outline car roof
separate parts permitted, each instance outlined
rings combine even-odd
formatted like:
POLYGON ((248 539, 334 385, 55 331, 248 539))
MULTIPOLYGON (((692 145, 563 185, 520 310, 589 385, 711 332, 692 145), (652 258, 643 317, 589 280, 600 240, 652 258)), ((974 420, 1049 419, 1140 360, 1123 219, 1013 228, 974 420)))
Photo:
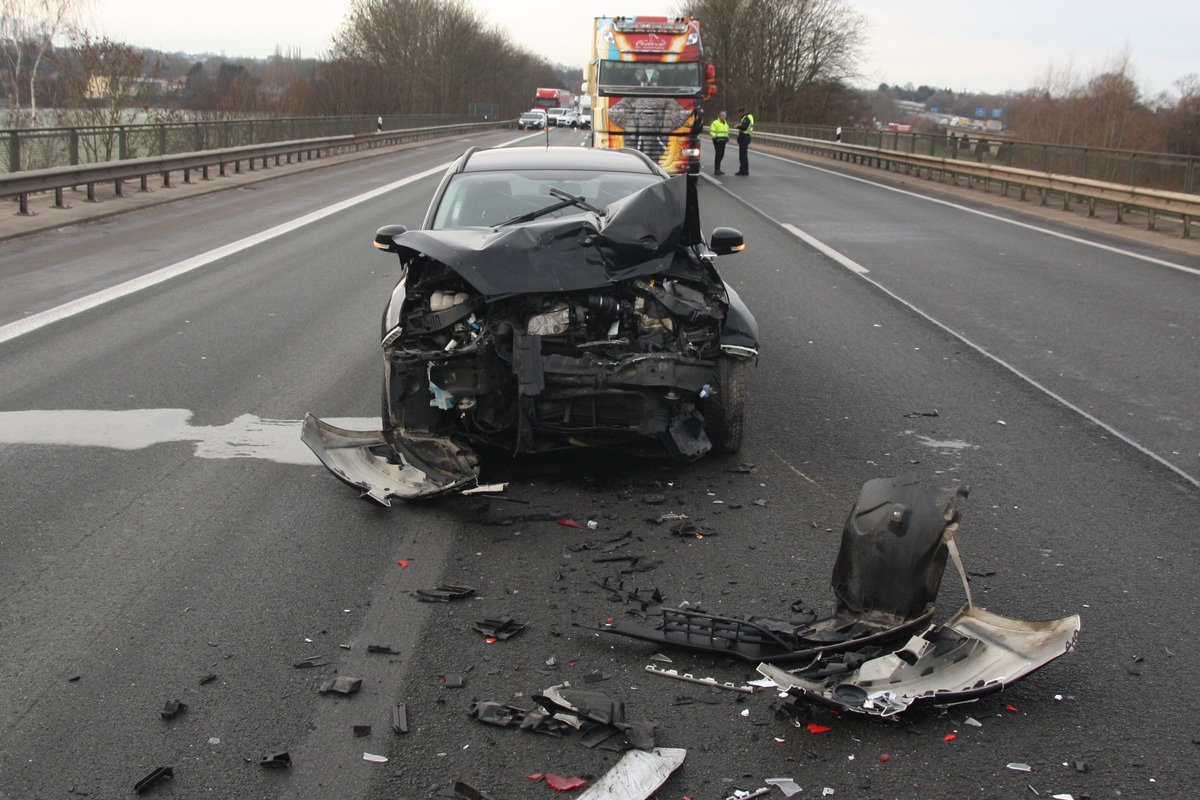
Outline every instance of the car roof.
POLYGON ((628 149, 620 150, 597 148, 563 147, 507 147, 509 148, 482 149, 464 154, 465 162, 459 171, 468 173, 536 169, 565 170, 591 170, 603 172, 618 172, 664 174, 658 166, 642 153, 628 149))

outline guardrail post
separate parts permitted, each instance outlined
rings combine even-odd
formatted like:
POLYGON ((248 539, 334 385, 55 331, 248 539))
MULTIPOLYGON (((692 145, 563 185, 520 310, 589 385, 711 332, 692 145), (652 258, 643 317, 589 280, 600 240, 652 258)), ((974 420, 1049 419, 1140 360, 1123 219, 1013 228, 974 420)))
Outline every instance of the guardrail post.
POLYGON ((71 128, 69 135, 68 146, 69 164, 75 166, 79 164, 79 136, 77 128, 71 128))

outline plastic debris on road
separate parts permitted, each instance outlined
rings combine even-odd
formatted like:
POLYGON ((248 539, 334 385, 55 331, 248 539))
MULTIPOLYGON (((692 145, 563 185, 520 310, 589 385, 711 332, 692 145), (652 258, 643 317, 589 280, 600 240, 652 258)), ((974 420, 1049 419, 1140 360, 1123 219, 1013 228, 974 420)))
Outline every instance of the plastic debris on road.
POLYGON ((293 763, 289 752, 279 752, 279 753, 269 754, 262 757, 259 762, 262 767, 269 769, 287 769, 293 763))
POLYGON ((486 636, 501 640, 509 638, 518 633, 526 627, 526 623, 520 623, 511 618, 506 617, 497 619, 486 619, 474 624, 474 628, 486 636))
POLYGON ((610 770, 583 793, 577 800, 647 800, 685 760, 686 750, 678 748, 655 748, 650 751, 633 750, 627 753, 610 770))
POLYGON ((143 794, 159 782, 166 780, 173 780, 174 775, 172 767, 159 767, 140 780, 136 783, 134 789, 137 794, 143 794))
POLYGON ((163 719, 172 719, 187 710, 188 705, 180 700, 171 700, 166 702, 164 707, 160 714, 163 719))
POLYGON ((388 759, 387 757, 380 755, 364 752, 363 755, 363 760, 374 763, 387 763, 388 759))
POLYGON ((355 678, 347 676, 341 676, 326 680, 318 690, 322 694, 336 693, 337 694, 350 695, 359 691, 362 684, 362 679, 355 678))

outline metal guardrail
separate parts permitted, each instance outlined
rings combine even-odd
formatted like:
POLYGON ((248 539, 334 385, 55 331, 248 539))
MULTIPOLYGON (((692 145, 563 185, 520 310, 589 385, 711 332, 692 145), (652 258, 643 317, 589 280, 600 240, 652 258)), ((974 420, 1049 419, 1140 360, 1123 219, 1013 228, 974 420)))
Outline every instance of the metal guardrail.
POLYGON ((63 191, 86 185, 88 202, 96 202, 95 185, 112 181, 117 195, 122 195, 124 181, 140 180, 140 191, 147 191, 150 178, 161 174, 164 186, 171 186, 171 173, 182 173, 184 183, 191 183, 192 171, 200 171, 202 179, 210 179, 210 170, 215 168, 220 176, 225 176, 229 168, 240 174, 244 162, 251 171, 261 164, 266 169, 272 160, 276 165, 320 158, 347 152, 383 148, 426 139, 441 138, 511 125, 511 121, 472 123, 269 143, 151 157, 27 171, 6 176, 0 182, 0 198, 17 197, 20 215, 29 215, 29 195, 51 191, 55 193, 55 208, 65 208, 63 191))
POLYGON ((249 117, 233 119, 144 122, 125 122, 118 124, 81 124, 65 127, 0 129, 0 174, 126 159, 160 156, 275 142, 369 133, 382 129, 390 131, 490 121, 484 118, 461 115, 410 115, 383 116, 285 117, 249 117))
POLYGON ((842 129, 842 139, 837 139, 837 128, 830 126, 761 123, 756 126, 756 133, 767 133, 864 146, 914 154, 995 164, 1009 167, 1190 194, 1200 193, 1200 156, 1035 142, 1018 139, 1008 132, 982 131, 949 128, 937 133, 907 132, 848 127, 842 129))
POLYGON ((1127 209, 1140 209, 1146 212, 1148 230, 1155 230, 1157 213, 1178 215, 1182 223, 1182 238, 1189 238, 1192 219, 1200 216, 1200 195, 1114 183, 1053 173, 1004 166, 996 164, 930 156, 874 147, 775 134, 756 132, 755 138, 781 148, 806 152, 889 170, 901 168, 908 174, 924 172, 927 178, 958 183, 964 176, 970 185, 980 184, 986 193, 994 187, 1006 197, 1011 187, 1019 188, 1020 200, 1026 200, 1029 188, 1038 191, 1041 204, 1046 205, 1051 195, 1060 195, 1063 210, 1070 210, 1073 197, 1088 205, 1088 216, 1094 216, 1097 201, 1115 205, 1116 222, 1123 222, 1127 209))

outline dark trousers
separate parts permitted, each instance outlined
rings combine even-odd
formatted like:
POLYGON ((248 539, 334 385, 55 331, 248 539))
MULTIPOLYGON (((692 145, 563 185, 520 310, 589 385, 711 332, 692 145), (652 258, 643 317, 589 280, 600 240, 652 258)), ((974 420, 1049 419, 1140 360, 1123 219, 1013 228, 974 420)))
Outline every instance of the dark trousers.
POLYGON ((714 172, 721 172, 721 165, 724 155, 727 143, 727 139, 721 138, 712 140, 715 155, 714 164, 714 172))
POLYGON ((738 134, 739 164, 739 174, 745 175, 749 175, 748 154, 748 149, 752 138, 749 134, 743 133, 738 134))

